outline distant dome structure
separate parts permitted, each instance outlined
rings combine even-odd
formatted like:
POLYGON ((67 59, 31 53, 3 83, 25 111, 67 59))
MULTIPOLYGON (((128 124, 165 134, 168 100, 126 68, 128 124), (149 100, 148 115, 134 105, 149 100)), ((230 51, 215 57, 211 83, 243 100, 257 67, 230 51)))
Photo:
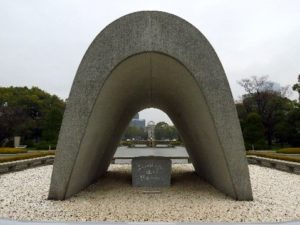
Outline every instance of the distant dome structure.
POLYGON ((149 121, 147 124, 146 128, 148 135, 148 139, 150 140, 154 140, 155 138, 155 122, 153 121, 149 121))
POLYGON ((155 126, 155 122, 153 121, 149 121, 147 124, 147 126, 155 126))

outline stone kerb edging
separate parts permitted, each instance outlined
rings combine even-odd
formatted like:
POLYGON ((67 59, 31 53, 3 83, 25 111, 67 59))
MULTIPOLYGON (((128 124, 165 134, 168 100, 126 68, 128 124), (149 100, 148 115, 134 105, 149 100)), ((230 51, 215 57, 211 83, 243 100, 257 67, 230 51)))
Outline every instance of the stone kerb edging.
POLYGON ((12 172, 22 170, 29 168, 38 166, 45 165, 53 164, 54 160, 54 156, 44 156, 46 157, 41 157, 30 159, 21 160, 10 162, 0 163, 0 175, 1 173, 5 173, 12 172))
MULTIPOLYGON (((23 170, 28 168, 45 165, 49 165, 53 164, 54 160, 54 156, 44 156, 46 157, 42 157, 30 159, 14 161, 12 162, 0 163, 0 174, 5 173, 23 170)), ((255 156, 247 156, 248 162, 250 164, 254 164, 270 168, 276 169, 287 172, 298 174, 300 174, 300 163, 291 162, 280 160, 266 158, 255 156)), ((119 158, 114 158, 111 163, 115 163, 115 160, 119 158)), ((189 158, 185 157, 189 162, 190 164, 190 162, 189 158)), ((181 157, 177 157, 180 158, 181 160, 181 157)))
POLYGON ((300 163, 286 161, 274 159, 267 158, 256 156, 247 156, 248 162, 250 164, 254 164, 270 168, 272 168, 283 171, 298 174, 300 174, 300 163))

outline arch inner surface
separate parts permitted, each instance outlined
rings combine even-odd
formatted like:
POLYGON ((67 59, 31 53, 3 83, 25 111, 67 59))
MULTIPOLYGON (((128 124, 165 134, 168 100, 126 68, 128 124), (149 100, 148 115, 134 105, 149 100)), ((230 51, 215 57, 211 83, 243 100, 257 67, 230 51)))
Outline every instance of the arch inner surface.
POLYGON ((252 200, 252 191, 242 135, 234 103, 226 76, 220 61, 212 46, 199 30, 179 17, 167 13, 154 11, 142 11, 123 16, 104 28, 91 44, 83 58, 77 71, 66 107, 58 141, 49 194, 49 199, 64 199, 80 191, 95 181, 104 174, 116 149, 123 131, 135 113, 147 107, 156 107, 167 113, 181 133, 194 166, 197 173, 221 191, 239 200, 252 200))
POLYGON ((182 63, 167 55, 156 52, 145 52, 128 57, 115 68, 105 82, 97 98, 86 127, 85 134, 81 142, 77 157, 69 180, 65 197, 70 196, 99 179, 106 171, 115 152, 123 132, 135 113, 145 108, 150 107, 158 108, 167 113, 178 129, 183 138, 195 169, 198 174, 219 189, 237 199, 237 195, 227 163, 224 151, 218 137, 218 133, 215 127, 213 118, 208 107, 205 97, 193 76, 182 63))

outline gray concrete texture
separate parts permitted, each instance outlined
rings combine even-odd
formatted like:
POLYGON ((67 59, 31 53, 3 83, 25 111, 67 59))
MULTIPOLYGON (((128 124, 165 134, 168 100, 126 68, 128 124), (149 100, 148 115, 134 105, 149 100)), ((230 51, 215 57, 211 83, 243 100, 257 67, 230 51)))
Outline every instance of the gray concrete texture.
POLYGON ((171 159, 164 157, 146 156, 148 157, 136 157, 132 159, 132 185, 138 187, 169 187, 171 184, 171 159))
MULTIPOLYGON (((165 225, 169 223, 151 222, 136 222, 132 223, 126 222, 78 222, 40 222, 22 221, 18 221, 3 219, 0 218, 0 225, 87 225, 85 224, 93 225, 165 225)), ((198 225, 196 224, 202 225, 200 224, 207 225, 229 225, 227 224, 234 225, 268 225, 272 224, 277 225, 300 225, 300 221, 287 221, 289 222, 277 223, 243 223, 245 222, 237 223, 215 223, 211 222, 205 223, 200 222, 198 223, 194 223, 192 224, 198 225)), ((190 225, 191 223, 177 223, 175 224, 186 225, 190 225)), ((170 223, 168 224, 172 224, 174 223, 170 223)))
POLYGON ((88 49, 77 71, 67 103, 59 138, 49 194, 49 199, 64 199, 82 190, 97 180, 105 173, 114 154, 122 134, 132 117, 139 111, 148 107, 155 107, 167 113, 178 129, 185 143, 190 157, 197 173, 222 192, 239 200, 252 200, 252 193, 242 135, 233 99, 225 73, 219 60, 214 50, 205 37, 193 26, 181 18, 167 13, 154 11, 143 11, 124 16, 110 24, 97 36, 88 49))

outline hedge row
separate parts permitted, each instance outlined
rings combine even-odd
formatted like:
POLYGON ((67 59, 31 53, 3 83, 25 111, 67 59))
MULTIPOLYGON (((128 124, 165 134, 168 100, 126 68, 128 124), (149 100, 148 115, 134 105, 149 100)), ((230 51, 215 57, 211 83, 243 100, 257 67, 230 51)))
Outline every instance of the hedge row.
POLYGON ((26 149, 22 148, 0 148, 0 154, 13 154, 22 153, 26 153, 27 151, 26 149))
POLYGON ((277 153, 292 154, 300 154, 300 148, 282 148, 284 149, 280 149, 276 151, 277 153))
POLYGON ((41 152, 35 152, 23 154, 18 155, 14 156, 6 157, 1 157, 0 155, 0 163, 15 161, 20 160, 35 158, 47 156, 51 155, 55 155, 55 151, 45 151, 41 152))
POLYGON ((300 163, 300 157, 295 157, 283 155, 275 154, 277 153, 260 152, 253 151, 249 151, 248 150, 247 155, 252 155, 262 157, 274 159, 281 160, 289 161, 294 162, 300 163))

